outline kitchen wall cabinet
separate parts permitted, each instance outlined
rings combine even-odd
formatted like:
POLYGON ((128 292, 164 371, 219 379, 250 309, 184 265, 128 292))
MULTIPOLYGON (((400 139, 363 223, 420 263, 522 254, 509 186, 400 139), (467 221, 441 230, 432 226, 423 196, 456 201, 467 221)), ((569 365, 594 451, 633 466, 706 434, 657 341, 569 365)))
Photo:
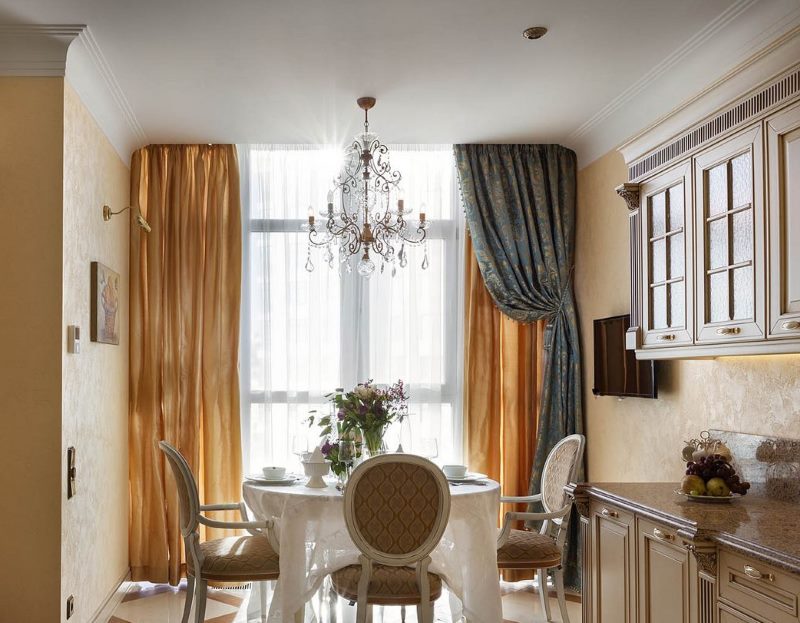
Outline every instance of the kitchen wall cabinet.
POLYGON ((695 158, 695 177, 697 186, 695 202, 698 258, 696 263, 697 343, 765 338, 765 330, 763 162, 762 132, 759 124, 695 158))
POLYGON ((641 218, 643 249, 642 257, 643 285, 645 289, 643 293, 642 336, 643 345, 648 348, 670 346, 678 344, 693 344, 692 272, 686 268, 693 266, 692 223, 691 204, 691 163, 687 162, 654 178, 641 186, 641 218))
POLYGON ((770 316, 769 337, 779 339, 800 337, 800 104, 771 116, 766 122, 768 175, 769 245, 769 312, 770 316))
MULTIPOLYGON (((800 352, 800 64, 664 141, 646 149, 648 133, 643 133, 621 148, 629 167, 629 182, 617 188, 630 209, 631 267, 631 325, 625 343, 641 360, 800 352)), ((664 137, 664 132, 652 130, 654 136, 664 137)))

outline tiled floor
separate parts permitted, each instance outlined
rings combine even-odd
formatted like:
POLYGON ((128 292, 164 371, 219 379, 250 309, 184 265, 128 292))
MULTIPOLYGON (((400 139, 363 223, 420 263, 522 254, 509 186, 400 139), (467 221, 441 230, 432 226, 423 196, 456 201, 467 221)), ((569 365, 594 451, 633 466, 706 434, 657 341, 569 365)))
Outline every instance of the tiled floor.
MULTIPOLYGON (((183 582, 180 587, 133 582, 108 623, 179 623, 182 615, 186 588, 183 582)), ((502 583, 504 623, 540 623, 545 621, 538 595, 531 582, 502 583)), ((247 613, 250 594, 249 590, 210 590, 208 596, 205 623, 255 623, 259 618, 252 618, 248 621, 247 613)), ((355 608, 340 600, 332 607, 318 596, 307 610, 313 610, 320 623, 347 623, 355 620, 355 608)), ((373 620, 377 623, 400 623, 400 608, 375 608, 373 620)), ((436 621, 449 622, 449 599, 444 595, 436 603, 436 621)), ((568 604, 571 623, 581 623, 581 606, 573 597, 568 604)), ((554 621, 561 621, 557 601, 551 596, 551 612, 554 621)), ((416 621, 416 615, 413 608, 409 608, 405 620, 411 623, 416 621)), ((194 611, 189 620, 194 622, 194 611)))

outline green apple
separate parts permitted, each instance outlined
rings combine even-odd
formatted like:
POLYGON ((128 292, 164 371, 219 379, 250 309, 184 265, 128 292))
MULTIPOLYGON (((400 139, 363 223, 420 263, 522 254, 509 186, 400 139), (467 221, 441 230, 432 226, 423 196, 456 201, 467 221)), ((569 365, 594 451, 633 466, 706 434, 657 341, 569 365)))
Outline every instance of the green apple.
POLYGON ((716 497, 726 497, 730 495, 730 489, 722 478, 715 477, 710 479, 706 484, 706 487, 709 494, 716 497))

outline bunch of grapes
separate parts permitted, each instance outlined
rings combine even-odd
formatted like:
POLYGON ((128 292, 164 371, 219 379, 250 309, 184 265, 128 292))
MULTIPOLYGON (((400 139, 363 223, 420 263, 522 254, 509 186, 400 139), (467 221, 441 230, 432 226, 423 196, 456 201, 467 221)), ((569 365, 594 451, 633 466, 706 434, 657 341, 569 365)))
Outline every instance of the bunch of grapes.
POLYGON ((701 477, 706 483, 712 478, 721 478, 732 492, 742 495, 746 494, 751 485, 747 482, 742 482, 732 466, 727 459, 719 454, 716 454, 704 457, 701 457, 696 461, 687 462, 686 475, 693 475, 701 477))

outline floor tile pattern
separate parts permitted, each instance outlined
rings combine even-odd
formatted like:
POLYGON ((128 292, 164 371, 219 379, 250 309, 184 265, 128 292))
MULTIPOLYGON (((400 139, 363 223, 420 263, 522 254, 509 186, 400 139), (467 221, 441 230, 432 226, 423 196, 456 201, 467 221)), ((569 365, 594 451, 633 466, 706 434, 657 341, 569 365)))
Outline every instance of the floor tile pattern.
MULTIPOLYGON (((180 623, 182 615, 186 590, 185 580, 179 587, 146 583, 131 583, 123 599, 107 623, 180 623)), ((504 623, 543 623, 545 619, 541 609, 537 590, 531 581, 511 583, 502 582, 504 623)), ((259 623, 257 618, 248 620, 247 614, 250 592, 246 587, 231 590, 209 589, 205 623, 259 623)), ((318 595, 310 605, 320 623, 349 623, 355 620, 355 608, 340 599, 333 608, 318 595)), ((375 607, 373 619, 375 623, 401 623, 400 607, 375 607)), ((436 603, 435 617, 437 622, 450 623, 447 591, 436 603)), ((571 623, 581 623, 581 609, 578 597, 570 596, 568 606, 571 623)), ((551 611, 554 621, 561 621, 558 604, 551 590, 551 611)), ((407 623, 416 623, 416 614, 413 608, 408 608, 406 618, 407 623)), ((194 622, 194 610, 189 620, 194 622)))

